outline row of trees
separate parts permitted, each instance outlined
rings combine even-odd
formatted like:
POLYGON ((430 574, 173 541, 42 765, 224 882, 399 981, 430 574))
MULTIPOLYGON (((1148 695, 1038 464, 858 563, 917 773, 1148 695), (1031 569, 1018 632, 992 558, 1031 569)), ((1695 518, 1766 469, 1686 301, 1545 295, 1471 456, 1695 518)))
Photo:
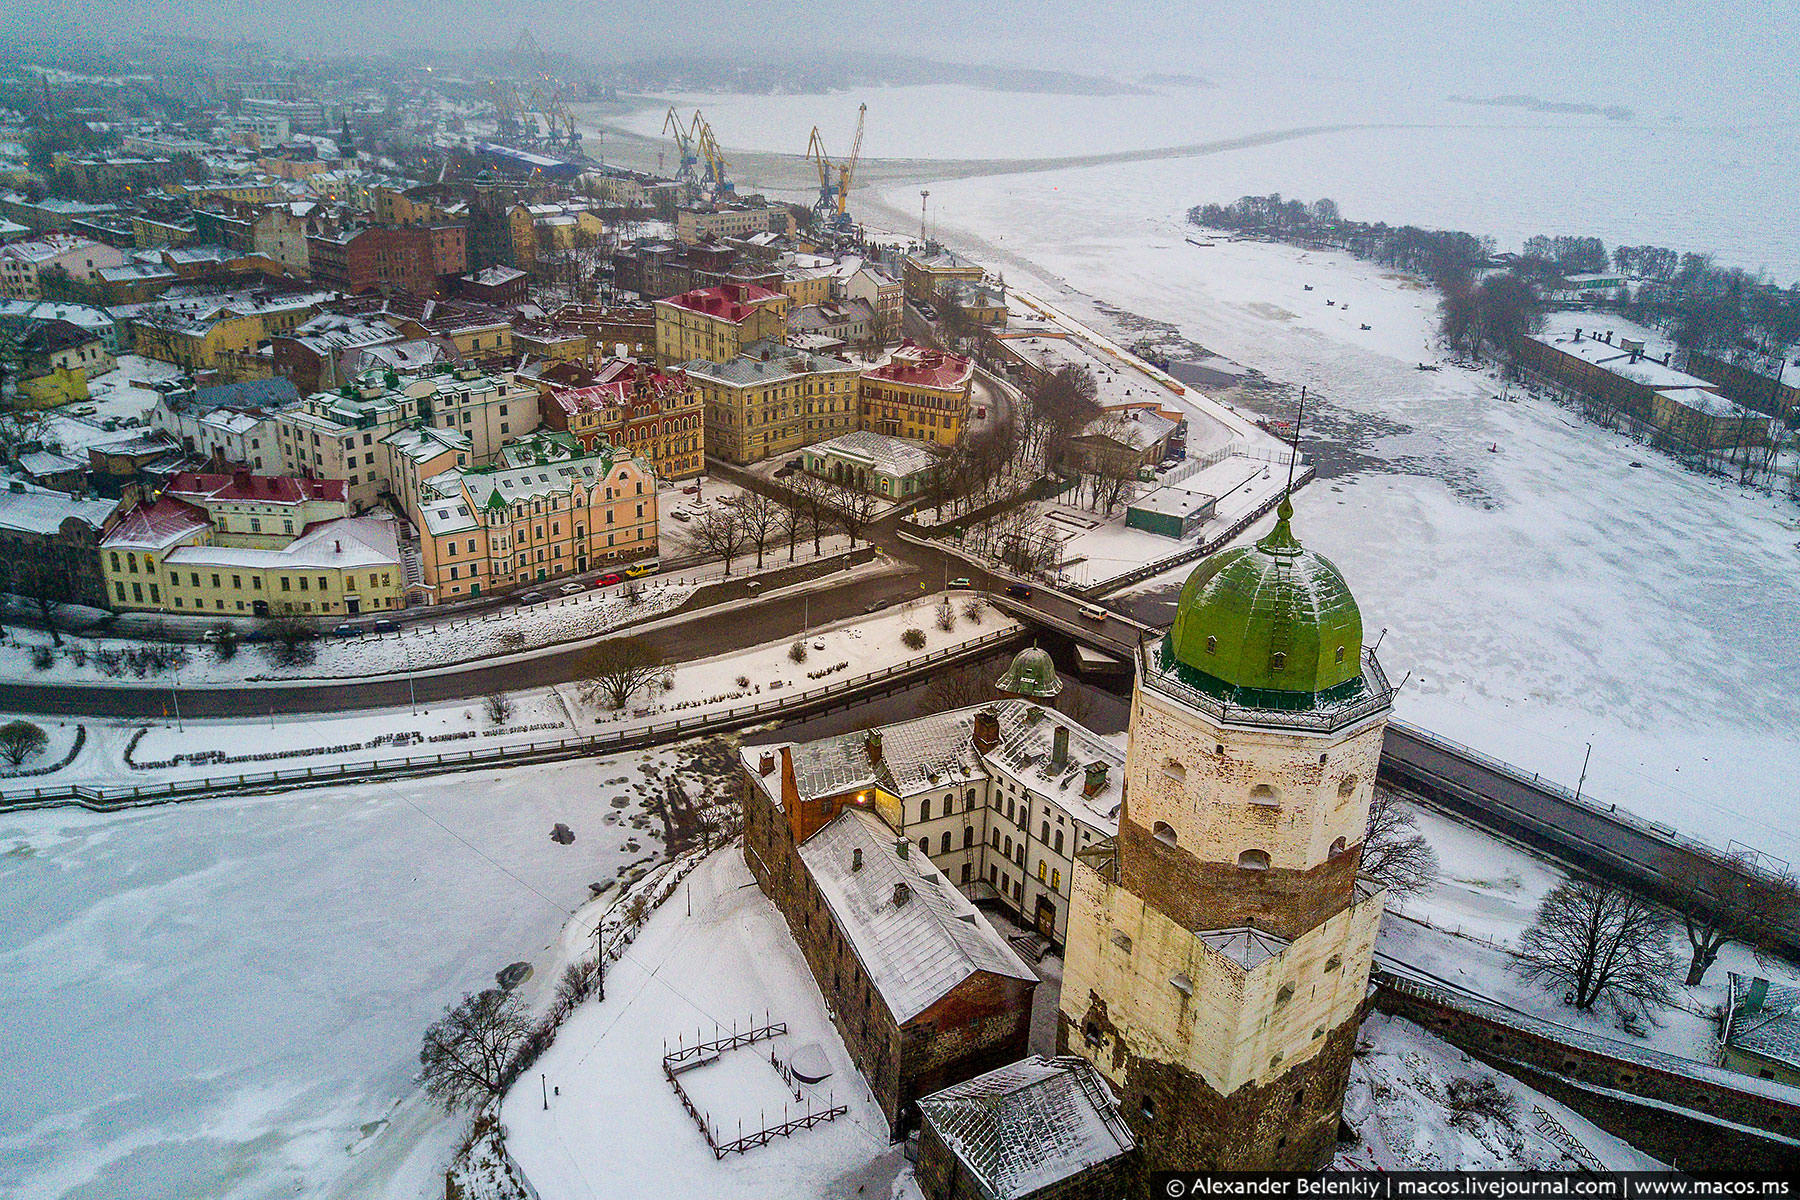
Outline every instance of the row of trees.
MULTIPOLYGON (((1683 350, 1698 350, 1770 373, 1800 346, 1800 282, 1783 288, 1767 277, 1716 264, 1711 256, 1652 245, 1617 246, 1610 252, 1597 237, 1535 235, 1524 240, 1522 253, 1504 261, 1510 273, 1542 292, 1562 287, 1569 276, 1615 270, 1637 281, 1617 303, 1621 314, 1664 331, 1683 350)), ((1364 258, 1427 276, 1448 294, 1470 291, 1468 282, 1501 262, 1493 239, 1459 232, 1347 220, 1329 198, 1308 203, 1273 195, 1243 197, 1228 205, 1209 204, 1189 209, 1191 223, 1307 244, 1337 247, 1364 258)))

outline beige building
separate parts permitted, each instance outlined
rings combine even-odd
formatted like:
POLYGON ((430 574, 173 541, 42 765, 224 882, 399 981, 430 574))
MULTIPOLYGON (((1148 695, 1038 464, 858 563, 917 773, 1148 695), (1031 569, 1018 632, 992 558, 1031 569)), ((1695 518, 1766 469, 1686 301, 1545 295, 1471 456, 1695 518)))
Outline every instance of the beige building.
POLYGON ((716 240, 772 232, 792 235, 794 231, 792 216, 782 205, 738 202, 712 205, 699 208, 685 207, 676 212, 676 236, 680 242, 691 244, 707 239, 716 240))
POLYGON ((713 287, 698 289, 654 302, 657 362, 660 367, 699 359, 722 364, 740 355, 747 346, 757 341, 785 342, 790 299, 781 293, 753 284, 726 283, 713 287))
POLYGON ((860 375, 856 366, 843 360, 768 342, 748 345, 745 353, 720 364, 698 358, 679 367, 704 406, 706 451, 730 462, 744 464, 787 453, 856 428, 860 375))
POLYGON ((648 463, 616 454, 609 447, 603 452, 551 463, 445 472, 423 484, 419 504, 424 580, 433 601, 443 602, 554 579, 657 555, 658 519, 655 477, 648 463))
POLYGON ((0 247, 0 297, 29 300, 41 298, 43 278, 48 273, 61 272, 77 283, 98 284, 101 269, 121 266, 126 261, 124 252, 113 246, 66 235, 53 234, 38 240, 12 242, 0 247))

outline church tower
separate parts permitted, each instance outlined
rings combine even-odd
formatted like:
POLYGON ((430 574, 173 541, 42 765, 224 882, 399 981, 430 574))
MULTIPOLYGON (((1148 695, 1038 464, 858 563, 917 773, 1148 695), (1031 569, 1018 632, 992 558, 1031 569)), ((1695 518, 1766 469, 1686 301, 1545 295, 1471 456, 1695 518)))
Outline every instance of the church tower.
POLYGON ((1291 531, 1292 506, 1284 497, 1274 530, 1254 545, 1220 552, 1200 564, 1185 583, 1170 632, 1140 648, 1130 723, 1125 792, 1116 839, 1081 854, 1075 866, 1059 1030, 1065 1052, 1086 1056, 1107 1077, 1137 1138, 1143 1169, 1304 1170, 1322 1166, 1333 1150, 1383 902, 1379 887, 1356 874, 1392 691, 1372 653, 1363 649, 1361 616, 1343 577, 1327 560, 1304 549, 1291 531))

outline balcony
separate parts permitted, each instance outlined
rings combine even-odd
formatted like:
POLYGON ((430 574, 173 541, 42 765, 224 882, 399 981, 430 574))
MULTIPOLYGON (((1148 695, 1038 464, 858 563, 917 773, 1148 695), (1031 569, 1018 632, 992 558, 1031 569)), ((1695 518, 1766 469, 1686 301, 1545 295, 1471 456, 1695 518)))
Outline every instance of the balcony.
POLYGON ((1221 724, 1241 727, 1285 729, 1315 733, 1332 733, 1390 709, 1394 692, 1373 651, 1364 649, 1361 687, 1352 695, 1337 700, 1320 702, 1317 697, 1309 697, 1309 707, 1279 708, 1239 704, 1183 680, 1177 672, 1185 668, 1163 665, 1163 641, 1159 637, 1140 644, 1138 651, 1140 675, 1144 682, 1158 691, 1213 718, 1221 724))

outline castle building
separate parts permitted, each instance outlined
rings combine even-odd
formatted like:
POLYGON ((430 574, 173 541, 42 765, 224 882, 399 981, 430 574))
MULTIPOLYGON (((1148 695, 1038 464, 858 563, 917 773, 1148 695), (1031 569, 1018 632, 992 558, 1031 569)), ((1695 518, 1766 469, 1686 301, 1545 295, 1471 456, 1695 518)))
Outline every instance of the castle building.
POLYGON ((1188 577, 1171 631, 1140 649, 1117 837, 1077 853, 1058 1030, 1059 1049, 1091 1060, 1118 1097, 1144 1170, 1286 1170, 1318 1168, 1333 1150, 1383 902, 1379 886, 1358 876, 1369 802, 1393 694, 1372 652, 1364 651, 1359 610, 1339 571, 1295 540, 1285 498, 1274 530, 1254 545, 1212 556, 1188 577))

